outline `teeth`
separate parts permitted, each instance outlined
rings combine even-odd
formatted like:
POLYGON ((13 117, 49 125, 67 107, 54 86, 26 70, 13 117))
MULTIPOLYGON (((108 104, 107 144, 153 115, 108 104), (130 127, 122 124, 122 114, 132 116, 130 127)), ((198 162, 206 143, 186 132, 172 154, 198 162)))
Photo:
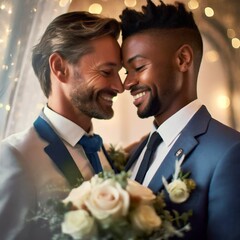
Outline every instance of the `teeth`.
POLYGON ((139 93, 137 95, 133 96, 134 100, 139 99, 137 98, 143 97, 146 93, 147 92, 143 92, 139 93))
POLYGON ((112 101, 113 98, 111 97, 103 96, 103 99, 107 101, 112 101))

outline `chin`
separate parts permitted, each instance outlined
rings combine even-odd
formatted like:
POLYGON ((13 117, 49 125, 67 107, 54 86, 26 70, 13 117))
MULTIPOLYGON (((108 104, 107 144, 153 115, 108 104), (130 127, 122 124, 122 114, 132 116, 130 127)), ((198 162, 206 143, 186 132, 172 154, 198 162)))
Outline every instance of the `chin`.
POLYGON ((114 116, 114 113, 112 109, 110 110, 112 111, 106 111, 99 113, 101 112, 96 113, 94 117, 93 115, 93 118, 100 119, 107 119, 105 120, 110 119, 114 116))
POLYGON ((155 112, 156 112, 154 108, 154 110, 151 108, 146 108, 142 110, 138 109, 137 111, 137 115, 141 118, 146 118, 150 117, 155 116, 155 112))
POLYGON ((143 118, 147 118, 153 116, 145 112, 139 111, 137 111, 137 113, 138 117, 143 118))

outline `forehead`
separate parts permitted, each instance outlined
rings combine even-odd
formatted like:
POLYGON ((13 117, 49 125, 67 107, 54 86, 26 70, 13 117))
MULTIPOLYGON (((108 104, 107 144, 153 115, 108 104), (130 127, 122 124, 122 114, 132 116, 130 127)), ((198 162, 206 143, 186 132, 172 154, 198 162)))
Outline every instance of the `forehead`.
POLYGON ((120 49, 120 47, 116 39, 110 36, 105 36, 103 37, 91 40, 90 44, 91 44, 92 47, 94 52, 97 53, 104 53, 105 56, 108 53, 119 53, 120 49), (107 50, 109 51, 106 51, 107 50))
POLYGON ((122 49, 123 59, 134 57, 134 55, 141 54, 148 56, 149 55, 154 55, 158 53, 158 52, 169 51, 170 49, 173 45, 173 40, 170 34, 164 31, 165 32, 155 32, 155 33, 151 31, 152 32, 148 32, 138 33, 133 35, 125 39, 122 45, 122 49))
POLYGON ((120 47, 116 39, 110 36, 107 36, 96 39, 90 41, 91 51, 91 52, 82 57, 86 60, 94 62, 100 65, 101 64, 105 64, 107 63, 115 65, 120 65, 121 61, 120 47))

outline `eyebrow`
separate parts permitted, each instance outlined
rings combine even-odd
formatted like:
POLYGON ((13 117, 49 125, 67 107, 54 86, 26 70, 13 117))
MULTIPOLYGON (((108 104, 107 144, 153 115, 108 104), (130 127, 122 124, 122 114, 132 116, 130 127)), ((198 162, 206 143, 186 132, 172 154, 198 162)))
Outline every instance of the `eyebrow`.
POLYGON ((128 59, 127 62, 129 64, 138 58, 145 58, 143 56, 138 54, 139 55, 136 55, 128 59))
POLYGON ((103 66, 114 66, 112 67, 118 66, 118 64, 113 62, 108 62, 98 65, 102 67, 103 66))
POLYGON ((119 64, 112 62, 107 62, 102 64, 101 65, 100 63, 99 68, 106 67, 110 67, 117 68, 121 69, 122 68, 122 64, 121 63, 119 64))

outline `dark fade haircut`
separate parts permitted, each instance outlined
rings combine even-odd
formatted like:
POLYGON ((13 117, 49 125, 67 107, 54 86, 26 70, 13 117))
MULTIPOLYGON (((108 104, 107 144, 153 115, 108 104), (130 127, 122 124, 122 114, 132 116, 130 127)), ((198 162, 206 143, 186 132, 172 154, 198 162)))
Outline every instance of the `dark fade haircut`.
POLYGON ((196 67, 199 69, 203 51, 203 44, 201 35, 197 25, 196 24, 192 12, 187 11, 184 4, 179 2, 175 2, 175 4, 166 4, 160 0, 160 5, 156 6, 151 0, 147 0, 147 5, 142 7, 142 12, 132 9, 128 8, 124 9, 121 15, 119 16, 121 20, 122 39, 123 41, 128 37, 134 34, 143 32, 151 30, 172 30, 176 32, 177 29, 186 31, 178 35, 177 39, 183 38, 187 39, 187 35, 190 42, 195 51, 195 56, 197 60, 196 67))
POLYGON ((71 12, 63 14, 57 17, 49 24, 40 41, 37 45, 34 46, 32 54, 32 65, 35 73, 39 80, 40 84, 45 96, 48 97, 51 92, 51 83, 50 74, 49 57, 56 52, 71 64, 76 64, 82 56, 88 53, 92 50, 90 41, 96 39, 106 36, 111 36, 117 40, 120 34, 120 23, 115 19, 109 18, 83 11, 78 11, 76 12, 71 12))

